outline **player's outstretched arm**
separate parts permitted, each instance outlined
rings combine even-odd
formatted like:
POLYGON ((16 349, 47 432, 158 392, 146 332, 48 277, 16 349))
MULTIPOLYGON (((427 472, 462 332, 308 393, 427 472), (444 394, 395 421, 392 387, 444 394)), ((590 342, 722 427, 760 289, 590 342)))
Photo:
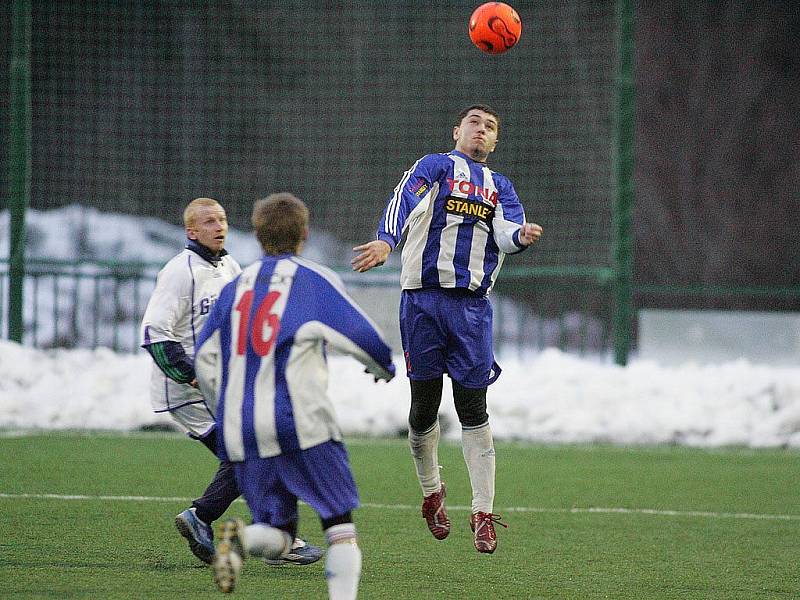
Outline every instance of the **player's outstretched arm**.
POLYGON ((360 253, 352 259, 351 264, 354 270, 358 272, 365 272, 377 266, 384 264, 392 250, 389 244, 382 240, 375 240, 353 248, 353 251, 360 253))
POLYGON ((295 344, 307 339, 314 340, 322 339, 333 348, 340 352, 351 356, 363 364, 376 379, 391 380, 397 371, 392 361, 392 352, 377 326, 347 293, 341 280, 335 273, 315 265, 315 270, 320 277, 314 282, 315 310, 314 318, 300 327, 295 335, 295 344))

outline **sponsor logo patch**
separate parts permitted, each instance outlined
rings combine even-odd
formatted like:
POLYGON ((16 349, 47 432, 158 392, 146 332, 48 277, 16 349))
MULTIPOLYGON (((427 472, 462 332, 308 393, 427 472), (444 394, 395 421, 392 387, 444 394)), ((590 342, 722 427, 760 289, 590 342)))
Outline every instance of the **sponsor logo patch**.
POLYGON ((495 213, 495 208, 484 203, 456 197, 452 196, 448 196, 445 200, 445 209, 447 213, 479 220, 484 222, 490 225, 495 213))
POLYGON ((448 178, 447 180, 451 191, 456 191, 469 196, 478 196, 490 202, 496 206, 497 202, 497 191, 491 191, 487 188, 477 185, 466 179, 452 179, 448 178))
POLYGON ((410 191, 418 197, 422 197, 429 187, 425 181, 421 179, 419 179, 410 186, 410 191))

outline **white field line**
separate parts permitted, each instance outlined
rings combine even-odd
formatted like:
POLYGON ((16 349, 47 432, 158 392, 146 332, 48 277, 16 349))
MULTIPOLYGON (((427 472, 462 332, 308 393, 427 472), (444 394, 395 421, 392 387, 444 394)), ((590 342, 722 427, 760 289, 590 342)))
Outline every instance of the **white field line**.
MULTIPOLYGON (((716 519, 763 520, 786 521, 800 521, 800 515, 788 514, 741 513, 681 510, 665 510, 642 508, 604 507, 579 507, 565 508, 521 507, 497 508, 499 513, 540 513, 563 514, 601 514, 640 515, 670 517, 682 517, 716 519)), ((0 492, 0 499, 33 499, 75 501, 161 502, 166 503, 189 503, 194 499, 186 497, 125 496, 119 495, 79 495, 28 493, 13 494, 0 492)), ((368 503, 362 503, 361 508, 386 510, 419 511, 419 506, 415 505, 368 503)), ((471 510, 470 506, 448 505, 447 510, 466 512, 471 510)))

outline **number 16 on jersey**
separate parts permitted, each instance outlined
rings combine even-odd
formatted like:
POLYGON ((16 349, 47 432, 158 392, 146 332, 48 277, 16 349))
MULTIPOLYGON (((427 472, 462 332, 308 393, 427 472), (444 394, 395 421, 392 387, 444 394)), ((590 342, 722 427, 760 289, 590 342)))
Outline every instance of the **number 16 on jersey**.
POLYGON ((239 314, 239 325, 236 342, 237 355, 244 355, 247 349, 248 335, 250 329, 249 341, 253 350, 258 356, 263 357, 270 353, 280 330, 280 316, 271 311, 281 296, 281 292, 271 291, 264 297, 254 313, 252 327, 249 327, 251 311, 254 295, 254 290, 249 290, 244 293, 236 306, 236 310, 239 314))

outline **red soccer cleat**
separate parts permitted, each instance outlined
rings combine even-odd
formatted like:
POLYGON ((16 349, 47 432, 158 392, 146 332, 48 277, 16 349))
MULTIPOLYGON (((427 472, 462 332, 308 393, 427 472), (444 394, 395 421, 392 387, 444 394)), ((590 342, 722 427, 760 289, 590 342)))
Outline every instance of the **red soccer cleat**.
POLYGON ((497 523, 506 529, 508 526, 500 521, 501 517, 497 514, 481 512, 477 512, 471 515, 470 525, 474 535, 474 545, 477 551, 483 553, 493 553, 497 546, 497 541, 494 523, 497 523))
POLYGON ((439 540, 445 539, 449 534, 451 524, 445 509, 444 500, 446 494, 444 481, 441 484, 440 491, 424 497, 422 508, 422 515, 426 520, 428 527, 435 538, 439 540))

